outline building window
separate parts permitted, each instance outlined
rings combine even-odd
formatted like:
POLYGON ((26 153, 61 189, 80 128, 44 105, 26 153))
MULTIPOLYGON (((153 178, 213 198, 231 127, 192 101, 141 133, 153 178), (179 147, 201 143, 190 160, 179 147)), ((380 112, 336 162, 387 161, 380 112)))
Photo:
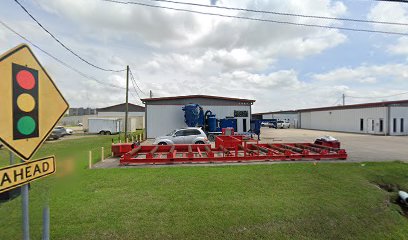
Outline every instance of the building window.
POLYGON ((364 119, 360 119, 360 131, 363 131, 364 129, 364 119))
POLYGON ((404 132, 404 120, 402 117, 400 120, 400 131, 403 132, 404 132))
POLYGON ((383 119, 380 119, 379 122, 379 132, 383 132, 383 119))
POLYGON ((397 119, 395 118, 393 118, 393 132, 397 132, 397 119))

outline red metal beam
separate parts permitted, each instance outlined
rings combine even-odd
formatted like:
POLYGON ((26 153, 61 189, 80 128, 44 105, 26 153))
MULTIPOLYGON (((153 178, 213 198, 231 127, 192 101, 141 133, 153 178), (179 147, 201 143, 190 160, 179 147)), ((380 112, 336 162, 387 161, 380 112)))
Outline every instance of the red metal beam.
MULTIPOLYGON (((148 145, 140 146, 129 151, 121 157, 120 164, 124 165, 131 164, 169 164, 176 163, 235 162, 268 161, 306 160, 341 159, 347 159, 347 154, 345 150, 328 147, 317 147, 318 144, 302 143, 261 144, 256 141, 244 141, 242 136, 217 136, 217 140, 215 148, 211 148, 210 144, 204 145, 174 145, 158 146, 148 145)), ((126 147, 112 145, 112 151, 117 151, 125 149, 126 147)))

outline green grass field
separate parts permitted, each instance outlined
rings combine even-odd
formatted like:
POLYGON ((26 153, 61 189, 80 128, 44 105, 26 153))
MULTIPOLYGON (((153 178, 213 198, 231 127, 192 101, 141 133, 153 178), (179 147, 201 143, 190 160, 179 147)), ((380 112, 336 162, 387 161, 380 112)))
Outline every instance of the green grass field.
MULTIPOLYGON (((298 163, 263 165, 199 167, 132 168, 118 169, 87 169, 87 150, 96 148, 94 156, 96 162, 100 157, 96 152, 101 146, 109 149, 112 136, 101 136, 45 144, 36 156, 44 156, 54 153, 61 164, 72 156, 78 164, 76 173, 63 177, 53 176, 32 183, 30 194, 30 215, 32 239, 41 239, 41 213, 44 200, 49 196, 51 212, 51 239, 257 239, 408 239, 408 219, 400 214, 400 207, 391 202, 397 197, 395 192, 388 192, 377 187, 376 184, 395 186, 408 190, 408 164, 394 162, 388 163, 319 163, 315 166, 311 163, 298 163)), ((0 239, 21 239, 21 199, 17 198, 12 201, 0 204, 0 239)), ((6 165, 9 157, 5 150, 0 150, 1 165, 6 165)))

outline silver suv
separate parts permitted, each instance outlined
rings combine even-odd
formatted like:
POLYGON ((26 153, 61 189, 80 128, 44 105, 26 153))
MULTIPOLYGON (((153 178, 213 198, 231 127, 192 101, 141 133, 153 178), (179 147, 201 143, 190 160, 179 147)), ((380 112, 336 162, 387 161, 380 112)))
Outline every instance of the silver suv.
POLYGON ((182 128, 184 129, 179 129, 175 130, 168 134, 164 136, 157 137, 154 142, 153 144, 163 145, 182 144, 211 144, 208 140, 206 135, 201 128, 182 128))

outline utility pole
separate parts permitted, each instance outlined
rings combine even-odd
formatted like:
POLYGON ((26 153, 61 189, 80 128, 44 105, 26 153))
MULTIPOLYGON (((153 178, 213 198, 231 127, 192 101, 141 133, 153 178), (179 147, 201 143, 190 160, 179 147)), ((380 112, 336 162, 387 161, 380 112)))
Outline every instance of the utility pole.
POLYGON ((345 94, 343 92, 342 97, 342 101, 344 107, 345 104, 345 94))
POLYGON ((127 138, 128 134, 128 96, 129 80, 129 66, 127 66, 126 75, 126 95, 125 112, 125 139, 127 138))
POLYGON ((153 96, 152 90, 150 90, 149 93, 149 97, 152 98, 153 96))

